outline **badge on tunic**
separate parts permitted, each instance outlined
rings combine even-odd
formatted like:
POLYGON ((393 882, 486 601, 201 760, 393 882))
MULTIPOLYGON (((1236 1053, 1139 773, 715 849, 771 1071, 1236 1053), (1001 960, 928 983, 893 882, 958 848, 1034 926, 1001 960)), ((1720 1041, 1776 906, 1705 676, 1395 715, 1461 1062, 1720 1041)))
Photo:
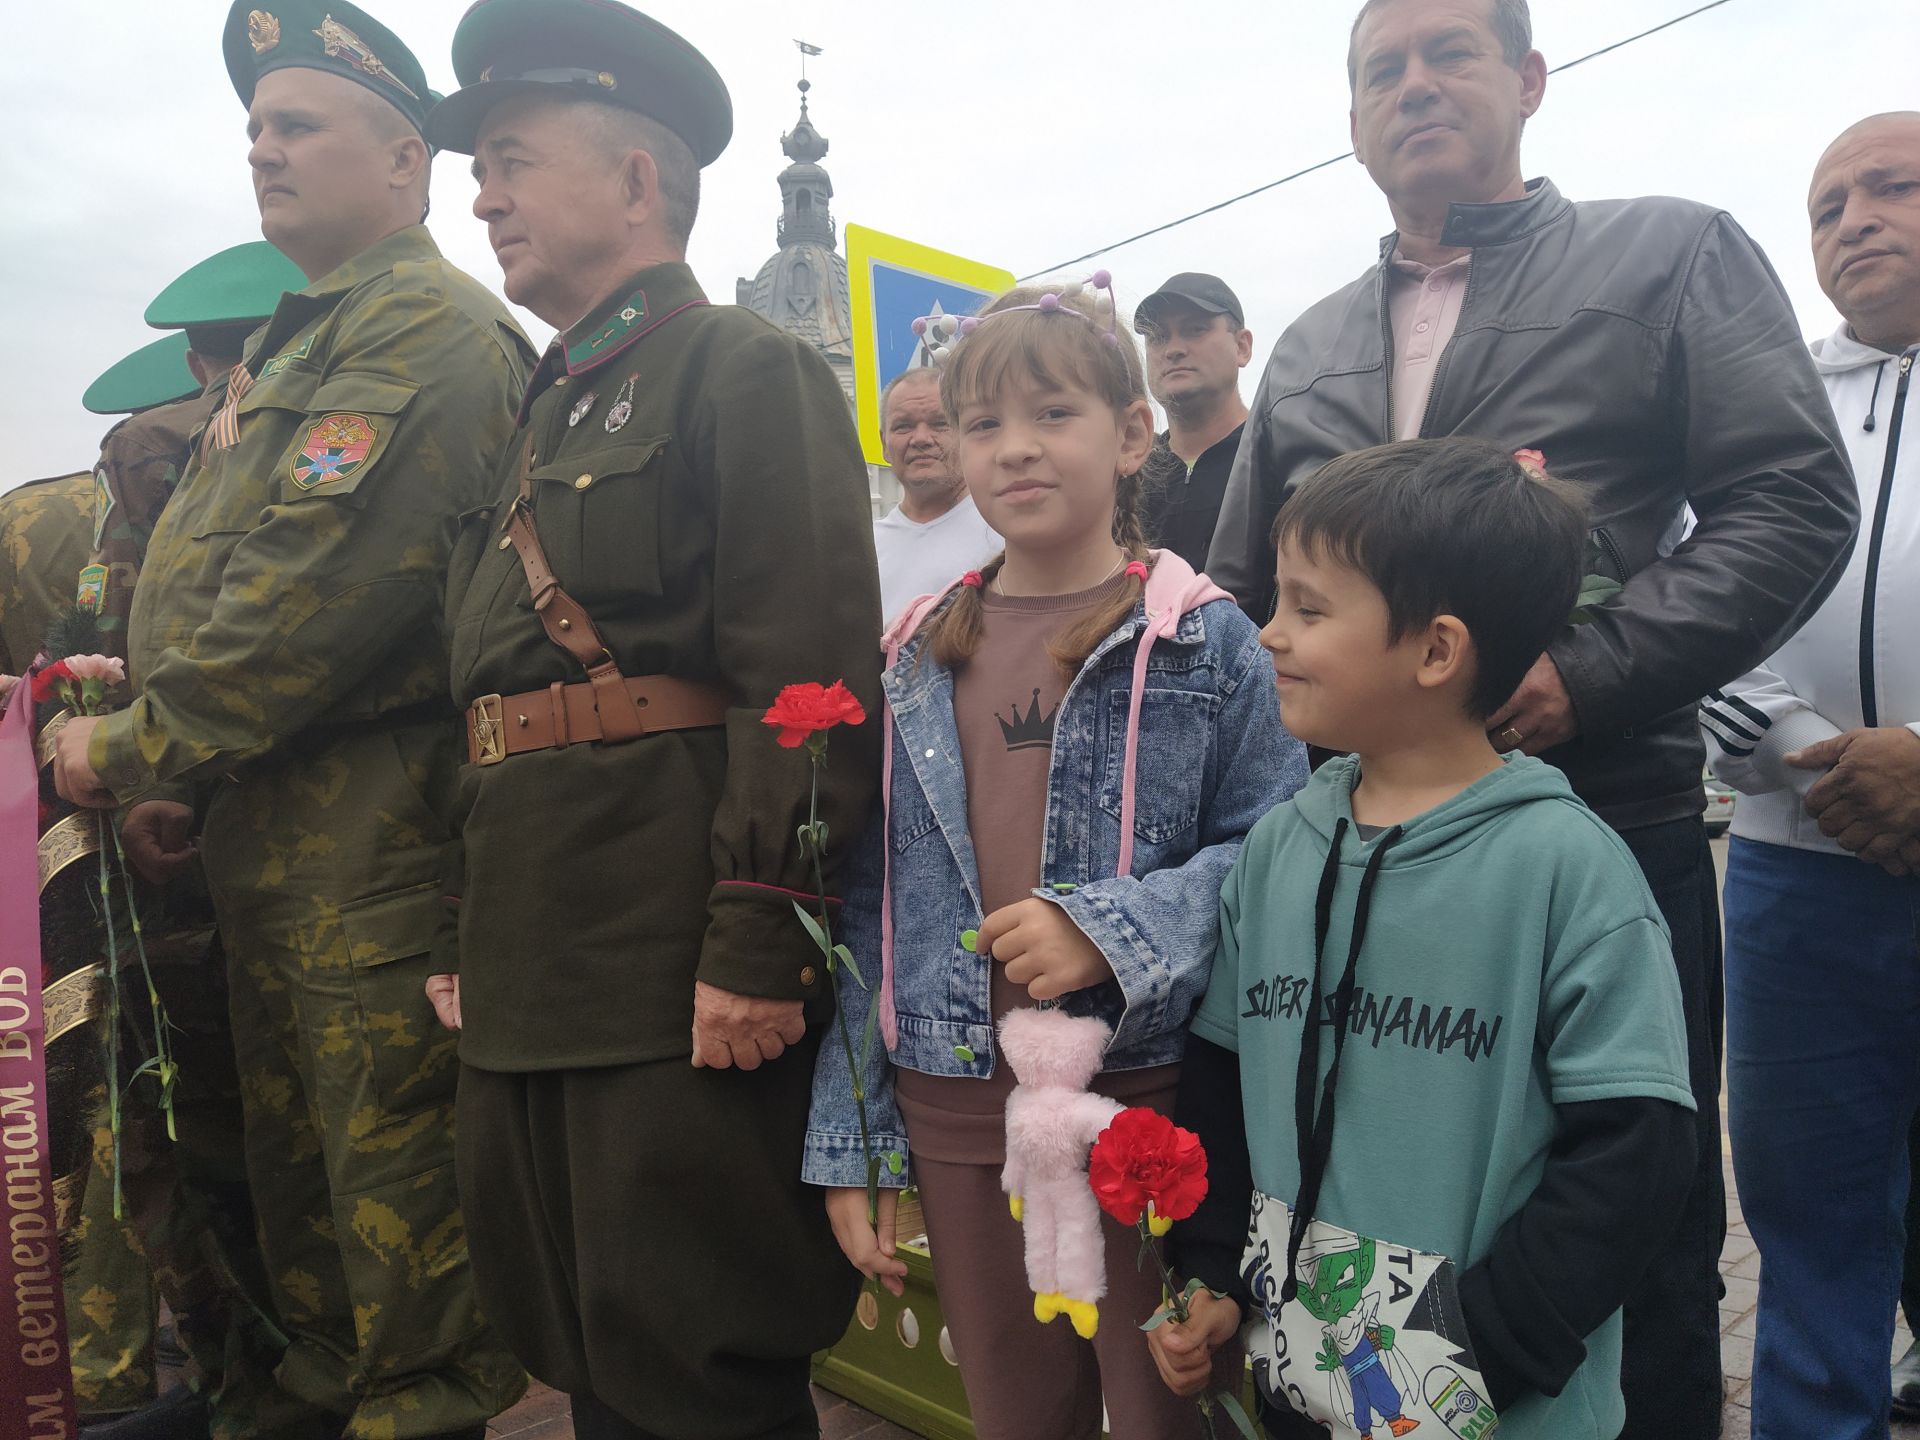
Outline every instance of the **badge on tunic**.
POLYGON ((264 54, 277 46, 281 38, 280 22, 272 13, 256 9, 249 13, 247 25, 248 37, 253 52, 256 56, 264 54))
POLYGON ((604 427, 607 433, 612 434, 622 429, 631 417, 632 409, 632 397, 638 372, 628 377, 618 393, 605 418, 604 427))
POLYGON ((356 414, 339 413, 323 417, 310 428, 303 446, 292 462, 291 479, 301 490, 309 490, 319 485, 343 480, 357 473, 366 460, 377 438, 377 429, 367 417, 356 414))
POLYGON ((597 400, 597 395, 593 392, 589 391, 578 400, 569 412, 568 422, 569 428, 576 427, 592 408, 597 400))
POLYGON ((75 604, 82 610, 98 614, 102 606, 108 575, 107 567, 101 564, 90 564, 79 572, 75 604))

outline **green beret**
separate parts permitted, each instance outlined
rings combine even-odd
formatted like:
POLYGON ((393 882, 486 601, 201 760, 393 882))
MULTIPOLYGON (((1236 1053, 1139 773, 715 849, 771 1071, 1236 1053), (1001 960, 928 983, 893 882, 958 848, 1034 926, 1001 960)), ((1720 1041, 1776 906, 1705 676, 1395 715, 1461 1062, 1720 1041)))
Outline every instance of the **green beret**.
POLYGON ((303 289, 308 282, 296 265, 267 241, 253 241, 230 247, 192 266, 164 288, 145 310, 145 323, 156 328, 176 329, 245 324, 249 330, 271 317, 283 293, 303 289))
POLYGON ((452 59, 461 88, 436 106, 429 117, 427 139, 439 148, 472 155, 486 113, 506 98, 537 91, 588 98, 635 110, 654 119, 685 140, 702 167, 721 155, 732 135, 733 115, 727 87, 706 57, 676 33, 650 17, 612 0, 475 0, 455 30, 452 59))
POLYGON ((200 393, 203 388, 187 364, 188 339, 185 334, 177 331, 141 347, 106 370, 88 388, 81 399, 85 409, 96 414, 120 414, 137 412, 200 393))
POLYGON ((424 133, 426 111, 432 102, 424 71, 410 50, 393 33, 367 13, 344 0, 235 0, 226 22, 222 43, 229 75, 242 102, 250 107, 259 77, 282 68, 308 68, 336 74, 359 83, 392 104, 417 129, 424 133))

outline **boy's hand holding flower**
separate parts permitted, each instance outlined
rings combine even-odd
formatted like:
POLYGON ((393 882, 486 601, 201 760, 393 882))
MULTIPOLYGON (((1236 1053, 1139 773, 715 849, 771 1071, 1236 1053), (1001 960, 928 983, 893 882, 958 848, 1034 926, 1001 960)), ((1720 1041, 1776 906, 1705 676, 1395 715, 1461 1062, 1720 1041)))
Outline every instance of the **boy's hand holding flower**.
POLYGON ((1184 1321, 1170 1319, 1147 1332, 1150 1352, 1163 1380, 1174 1394, 1192 1399, 1212 1390, 1214 1355, 1234 1340, 1242 1320, 1239 1303, 1203 1289, 1195 1292, 1188 1301, 1189 1318, 1184 1321))
POLYGON ((979 928, 975 949, 1003 965, 1008 982, 1024 986, 1035 1001, 1049 1000, 1114 978, 1111 966, 1096 944, 1084 934, 1060 906, 1037 898, 1030 898, 1002 908, 987 916, 979 928))

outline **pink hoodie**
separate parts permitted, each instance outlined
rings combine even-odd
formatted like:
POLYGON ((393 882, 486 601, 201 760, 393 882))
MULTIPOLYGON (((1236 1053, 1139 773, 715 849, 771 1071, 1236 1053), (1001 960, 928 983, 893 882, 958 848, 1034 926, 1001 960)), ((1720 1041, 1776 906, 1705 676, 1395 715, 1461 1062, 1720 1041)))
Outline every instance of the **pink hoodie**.
MULTIPOLYGON (((1150 571, 1144 592, 1146 620, 1137 641, 1132 672, 1122 780, 1121 833, 1117 876, 1130 874, 1133 851, 1139 726, 1150 652, 1155 640, 1173 636, 1183 616, 1209 602, 1232 597, 1176 554, 1166 550, 1150 551, 1150 571)), ((893 997, 894 948, 891 903, 891 845, 883 843, 884 874, 881 906, 882 967, 878 1023, 888 1051, 898 1048, 898 1029, 893 997)), ((901 649, 959 582, 958 578, 941 591, 914 599, 888 628, 882 638, 887 669, 893 669, 901 649)), ((883 704, 883 825, 890 825, 893 750, 890 708, 883 704)))

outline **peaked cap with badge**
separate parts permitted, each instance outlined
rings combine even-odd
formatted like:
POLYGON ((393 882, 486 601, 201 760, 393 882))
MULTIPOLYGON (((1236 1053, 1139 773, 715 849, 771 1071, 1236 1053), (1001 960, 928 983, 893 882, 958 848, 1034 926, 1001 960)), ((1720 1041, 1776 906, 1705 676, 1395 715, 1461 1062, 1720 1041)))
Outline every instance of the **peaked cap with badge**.
POLYGON ((408 47, 392 32, 365 11, 344 0, 236 0, 227 17, 222 43, 228 72, 240 100, 250 107, 260 76, 286 68, 308 68, 336 74, 360 84, 389 102, 424 136, 427 111, 438 97, 428 86, 423 68, 408 47))
POLYGON ((612 0, 475 0, 456 29, 451 55, 461 88, 433 107, 425 133, 432 145, 471 155, 486 115, 502 101, 531 92, 569 94, 639 111, 681 136, 702 168, 717 159, 732 138, 733 116, 729 92, 717 71, 699 50, 659 21, 612 0))

